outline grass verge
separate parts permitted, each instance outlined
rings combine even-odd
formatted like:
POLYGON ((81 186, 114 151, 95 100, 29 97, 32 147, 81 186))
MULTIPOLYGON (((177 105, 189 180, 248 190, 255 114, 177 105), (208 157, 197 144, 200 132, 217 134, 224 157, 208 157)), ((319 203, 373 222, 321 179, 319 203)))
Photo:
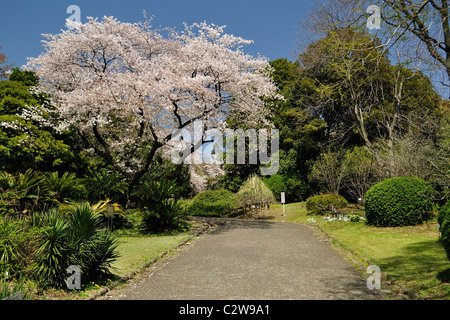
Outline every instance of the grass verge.
POLYGON ((122 236, 118 238, 118 249, 120 256, 113 265, 114 273, 118 276, 123 276, 139 269, 141 265, 153 259, 163 252, 173 247, 187 239, 192 234, 189 232, 180 233, 158 234, 146 236, 122 236))

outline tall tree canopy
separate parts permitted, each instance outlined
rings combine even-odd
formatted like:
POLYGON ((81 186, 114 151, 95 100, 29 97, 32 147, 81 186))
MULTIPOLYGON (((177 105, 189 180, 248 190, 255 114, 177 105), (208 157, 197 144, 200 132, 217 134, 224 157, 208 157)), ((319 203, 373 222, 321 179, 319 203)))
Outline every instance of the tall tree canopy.
POLYGON ((60 169, 75 169, 70 166, 74 157, 70 147, 63 141, 62 137, 57 135, 51 127, 44 125, 50 116, 41 106, 49 103, 45 96, 33 94, 31 88, 38 84, 38 78, 34 73, 14 68, 8 81, 0 81, 0 170, 5 170, 9 172, 24 171, 30 168, 45 171, 60 169))
POLYGON ((399 1, 381 0, 377 1, 361 0, 317 0, 313 9, 302 24, 302 34, 308 36, 301 39, 302 51, 300 63, 311 82, 313 109, 319 111, 318 116, 327 122, 327 132, 332 132, 336 149, 353 145, 365 145, 383 171, 379 178, 391 176, 415 175, 436 183, 437 189, 448 190, 449 165, 448 138, 448 101, 442 101, 441 97, 449 97, 445 87, 449 86, 450 36, 448 0, 405 0, 399 1), (379 14, 380 19, 376 30, 371 29, 373 18, 379 14))
POLYGON ((450 41, 449 4, 447 0, 318 0, 302 27, 305 34, 309 34, 314 41, 323 36, 329 31, 348 28, 368 31, 368 25, 374 14, 379 14, 380 22, 379 28, 374 31, 380 40, 379 46, 384 52, 396 55, 395 52, 398 48, 402 48, 402 53, 398 58, 406 64, 417 66, 434 81, 435 85, 442 84, 441 89, 446 98, 449 98, 450 84, 450 41), (378 12, 369 11, 375 6, 378 12))
MULTIPOLYGON (((370 172, 361 171, 365 181, 376 181, 377 177, 387 177, 413 173, 424 177, 433 174, 431 170, 425 170, 425 158, 431 160, 429 151, 434 150, 440 138, 443 112, 441 98, 434 90, 429 78, 420 72, 408 68, 402 64, 392 64, 379 45, 379 40, 369 34, 350 28, 329 30, 326 36, 308 46, 295 63, 281 58, 271 62, 274 79, 280 87, 280 92, 286 99, 273 104, 271 119, 281 132, 280 173, 284 175, 293 174, 302 178, 312 178, 313 163, 327 156, 334 157, 336 170, 343 170, 344 156, 345 149, 351 151, 356 147, 365 147, 383 172, 379 172, 372 167, 370 172), (416 149, 416 155, 412 152, 406 152, 406 144, 411 151, 413 145, 422 147, 416 149), (419 161, 418 154, 425 156, 419 161), (410 141, 415 136, 415 142, 410 141)), ((337 180, 338 184, 329 187, 329 191, 338 192, 341 187, 347 184, 346 177, 342 176, 337 180)), ((364 161, 369 158, 362 150, 353 154, 352 163, 358 163, 357 157, 364 154, 364 161)), ((359 199, 368 184, 362 186, 356 179, 359 199)), ((355 197, 355 188, 347 190, 355 197)))
MULTIPOLYGON (((376 144, 381 138, 387 141, 388 147, 392 150, 395 140, 410 130, 416 130, 425 135, 434 135, 438 134, 431 126, 425 127, 418 125, 426 119, 437 123, 441 99, 434 90, 429 79, 419 72, 415 72, 400 65, 393 66, 378 46, 378 41, 363 33, 348 28, 330 32, 327 37, 309 46, 307 51, 300 56, 300 60, 305 69, 306 75, 313 80, 315 89, 314 102, 310 110, 326 121, 329 138, 339 143, 353 142, 353 144, 362 143, 370 150, 382 165, 383 160, 378 155, 376 144)), ((388 163, 383 163, 387 171, 391 170, 388 163)))

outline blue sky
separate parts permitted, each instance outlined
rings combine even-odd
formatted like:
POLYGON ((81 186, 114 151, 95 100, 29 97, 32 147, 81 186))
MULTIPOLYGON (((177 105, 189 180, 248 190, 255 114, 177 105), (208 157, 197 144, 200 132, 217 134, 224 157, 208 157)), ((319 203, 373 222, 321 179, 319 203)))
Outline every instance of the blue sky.
POLYGON ((137 22, 143 20, 143 9, 149 16, 154 15, 153 26, 174 27, 178 30, 183 29, 183 21, 189 24, 205 21, 219 25, 228 25, 224 32, 252 40, 256 43, 245 48, 246 52, 253 55, 260 54, 267 57, 271 60, 281 58, 295 59, 296 43, 298 36, 298 24, 306 16, 314 0, 239 0, 223 1, 201 0, 107 0, 18 0, 2 2, 0 16, 0 52, 8 56, 8 63, 14 63, 18 68, 27 62, 27 57, 37 57, 42 51, 41 41, 43 33, 59 33, 61 29, 65 28, 65 19, 71 15, 66 13, 68 6, 75 5, 80 6, 82 22, 86 22, 86 16, 94 17, 113 16, 123 22, 137 22))

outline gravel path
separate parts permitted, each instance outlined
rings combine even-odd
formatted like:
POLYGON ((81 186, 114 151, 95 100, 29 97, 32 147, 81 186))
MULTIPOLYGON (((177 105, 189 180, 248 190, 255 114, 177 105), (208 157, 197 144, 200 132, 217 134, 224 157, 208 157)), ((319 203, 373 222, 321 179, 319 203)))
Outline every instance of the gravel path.
POLYGON ((367 289, 366 280, 352 268, 350 263, 344 259, 324 241, 320 241, 310 228, 300 224, 229 219, 214 219, 217 228, 184 248, 177 254, 158 263, 145 273, 129 284, 108 294, 110 299, 131 300, 335 300, 343 299, 348 300, 358 299, 363 300, 384 299, 380 291, 367 289))

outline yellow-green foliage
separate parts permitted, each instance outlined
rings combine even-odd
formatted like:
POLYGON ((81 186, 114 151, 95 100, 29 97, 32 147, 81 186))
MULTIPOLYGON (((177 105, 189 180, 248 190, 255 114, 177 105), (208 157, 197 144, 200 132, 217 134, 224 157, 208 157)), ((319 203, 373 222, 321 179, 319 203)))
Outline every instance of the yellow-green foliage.
POLYGON ((245 205, 252 205, 268 203, 272 203, 276 202, 275 197, 273 193, 266 185, 257 175, 253 175, 244 183, 240 189, 237 194, 245 205))

